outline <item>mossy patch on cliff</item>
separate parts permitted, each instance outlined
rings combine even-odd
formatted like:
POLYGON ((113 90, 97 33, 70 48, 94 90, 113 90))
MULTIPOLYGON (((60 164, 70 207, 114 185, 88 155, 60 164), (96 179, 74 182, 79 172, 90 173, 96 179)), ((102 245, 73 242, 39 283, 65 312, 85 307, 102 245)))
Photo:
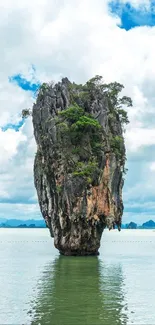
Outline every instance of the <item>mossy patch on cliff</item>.
POLYGON ((60 146, 61 150, 61 156, 63 160, 67 159, 67 163, 70 167, 70 172, 75 178, 76 176, 85 178, 89 183, 94 181, 96 177, 95 177, 99 172, 99 160, 102 150, 102 138, 103 136, 102 132, 102 128, 98 121, 94 119, 91 115, 84 111, 84 109, 80 107, 76 103, 65 110, 59 113, 57 117, 56 116, 57 134, 58 142, 60 146), (68 157, 68 150, 70 154, 68 157))

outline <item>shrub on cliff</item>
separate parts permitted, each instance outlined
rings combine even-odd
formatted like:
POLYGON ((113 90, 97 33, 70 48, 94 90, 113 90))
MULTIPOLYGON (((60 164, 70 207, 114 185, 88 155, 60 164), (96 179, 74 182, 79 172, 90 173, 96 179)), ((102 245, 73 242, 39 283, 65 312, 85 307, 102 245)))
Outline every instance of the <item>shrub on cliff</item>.
POLYGON ((129 123, 128 117, 127 116, 127 112, 122 108, 126 106, 128 107, 132 106, 132 101, 130 97, 126 96, 120 97, 120 93, 121 93, 124 87, 122 84, 116 82, 108 83, 110 84, 103 83, 102 76, 98 75, 88 81, 85 85, 70 84, 70 94, 72 103, 77 103, 79 104, 81 102, 85 108, 89 111, 89 105, 90 107, 92 101, 98 96, 99 98, 104 95, 104 96, 107 100, 109 108, 109 114, 118 116, 122 125, 125 124, 129 123))
POLYGON ((65 110, 59 113, 56 119, 58 141, 61 148, 61 154, 63 159, 67 160, 67 165, 69 160, 71 160, 70 166, 72 166, 71 171, 73 176, 84 177, 89 182, 93 179, 98 171, 98 161, 99 153, 102 148, 101 142, 102 142, 101 136, 102 138, 101 126, 98 121, 94 119, 91 115, 85 112, 83 108, 79 107, 76 103, 65 110), (73 147, 71 149, 70 156, 66 155, 69 147, 73 147))

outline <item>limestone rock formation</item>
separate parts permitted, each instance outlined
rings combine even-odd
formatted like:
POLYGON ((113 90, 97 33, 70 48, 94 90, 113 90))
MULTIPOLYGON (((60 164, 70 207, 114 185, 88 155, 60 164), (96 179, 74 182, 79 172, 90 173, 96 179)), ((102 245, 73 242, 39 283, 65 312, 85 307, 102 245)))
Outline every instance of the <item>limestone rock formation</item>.
POLYGON ((126 113, 121 106, 125 104, 129 106, 132 104, 130 98, 126 97, 119 98, 119 94, 123 86, 117 83, 103 84, 101 77, 97 76, 90 80, 84 85, 78 85, 70 82, 66 77, 56 84, 43 84, 40 89, 32 113, 33 118, 34 134, 37 144, 37 151, 34 166, 34 179, 41 211, 52 236, 54 240, 55 247, 64 255, 92 255, 98 254, 102 232, 106 226, 111 229, 117 226, 120 231, 123 210, 122 193, 124 167, 125 161, 125 150, 123 134, 122 130, 123 124, 128 122, 126 113))

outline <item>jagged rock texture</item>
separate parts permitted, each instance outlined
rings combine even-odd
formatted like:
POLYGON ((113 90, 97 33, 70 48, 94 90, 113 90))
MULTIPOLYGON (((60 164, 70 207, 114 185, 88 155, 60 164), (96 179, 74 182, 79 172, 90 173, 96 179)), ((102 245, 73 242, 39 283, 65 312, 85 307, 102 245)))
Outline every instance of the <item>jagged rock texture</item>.
MULTIPOLYGON (((33 119, 34 133, 37 144, 37 151, 34 166, 34 179, 41 211, 52 236, 54 240, 55 247, 64 255, 92 255, 98 254, 98 250, 100 246, 100 241, 103 231, 106 226, 110 229, 116 226, 120 229, 123 210, 122 196, 123 176, 123 172, 125 157, 125 149, 123 140, 121 150, 121 158, 118 158, 111 146, 109 139, 113 136, 118 136, 123 139, 121 123, 117 114, 114 114, 112 119, 106 96, 100 93, 94 95, 86 105, 82 101, 78 95, 76 100, 78 105, 89 111, 96 120, 98 120, 103 128, 104 138, 104 148, 102 151, 102 158, 100 162, 100 173, 95 184, 88 184, 84 178, 80 177, 75 177, 69 172, 66 169, 63 162, 62 152, 57 140, 57 127, 55 118, 59 112, 68 108, 71 103, 70 82, 66 77, 55 85, 47 85, 40 90, 36 103, 33 108, 33 119)), ((71 155, 71 145, 64 149, 71 155)))

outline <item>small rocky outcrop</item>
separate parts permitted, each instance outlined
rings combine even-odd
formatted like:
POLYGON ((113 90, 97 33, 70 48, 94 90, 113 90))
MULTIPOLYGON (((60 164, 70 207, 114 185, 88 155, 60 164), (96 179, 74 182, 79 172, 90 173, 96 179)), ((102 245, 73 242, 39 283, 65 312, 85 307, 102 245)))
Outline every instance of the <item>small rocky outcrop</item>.
POLYGON ((125 151, 124 140, 122 130, 123 125, 128 122, 126 113, 121 106, 125 104, 129 106, 132 104, 130 98, 126 97, 119 98, 119 94, 123 86, 117 83, 103 84, 101 76, 97 76, 83 85, 77 85, 71 82, 66 78, 56 84, 43 84, 40 88, 36 102, 34 105, 32 114, 33 118, 34 134, 37 144, 37 151, 34 164, 34 179, 41 211, 52 236, 54 240, 55 247, 64 255, 92 255, 98 254, 102 232, 106 226, 111 229, 117 226, 120 231, 123 209, 122 194, 124 166, 125 162, 125 151))
POLYGON ((127 229, 137 229, 137 224, 133 222, 129 222, 131 223, 127 224, 127 229))

